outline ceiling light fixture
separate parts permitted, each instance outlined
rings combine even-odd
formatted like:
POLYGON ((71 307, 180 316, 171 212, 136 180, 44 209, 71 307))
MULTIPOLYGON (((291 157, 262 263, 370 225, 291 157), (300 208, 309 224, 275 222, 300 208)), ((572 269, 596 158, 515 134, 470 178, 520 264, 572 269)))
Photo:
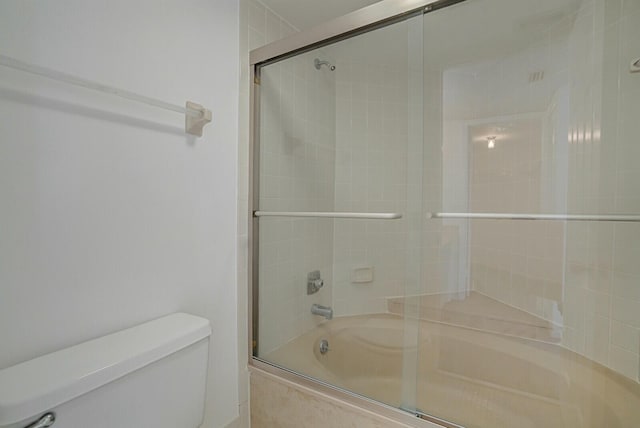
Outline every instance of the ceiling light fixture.
POLYGON ((494 136, 489 136, 491 137, 487 137, 488 147, 490 149, 494 148, 495 146, 496 137, 494 136))

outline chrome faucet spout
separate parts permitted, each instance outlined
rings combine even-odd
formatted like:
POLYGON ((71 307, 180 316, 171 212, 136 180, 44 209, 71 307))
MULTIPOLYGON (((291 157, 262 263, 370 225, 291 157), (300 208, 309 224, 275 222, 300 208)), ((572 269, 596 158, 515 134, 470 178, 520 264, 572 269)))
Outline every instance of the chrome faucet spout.
POLYGON ((331 320, 333 317, 333 311, 331 307, 324 306, 317 304, 313 304, 311 308, 311 313, 315 315, 324 316, 327 320, 331 320))

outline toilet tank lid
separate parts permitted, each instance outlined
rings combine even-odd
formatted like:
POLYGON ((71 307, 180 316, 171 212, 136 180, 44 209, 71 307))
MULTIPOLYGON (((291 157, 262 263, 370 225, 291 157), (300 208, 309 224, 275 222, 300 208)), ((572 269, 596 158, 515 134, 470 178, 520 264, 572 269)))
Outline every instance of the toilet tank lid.
POLYGON ((175 313, 149 322, 32 359, 0 371, 0 426, 8 425, 32 417, 117 379, 210 336, 211 330, 209 320, 184 313, 175 313))

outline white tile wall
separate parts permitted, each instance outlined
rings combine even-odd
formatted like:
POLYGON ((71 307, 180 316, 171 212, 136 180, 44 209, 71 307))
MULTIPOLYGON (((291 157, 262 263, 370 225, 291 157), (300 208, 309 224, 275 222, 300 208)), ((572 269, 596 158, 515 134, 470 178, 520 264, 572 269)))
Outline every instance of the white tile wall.
MULTIPOLYGON (((640 75, 628 72, 629 62, 640 49, 640 11, 636 0, 612 0, 608 1, 585 2, 570 38, 570 90, 571 108, 569 156, 569 210, 573 212, 640 213, 640 183, 637 136, 639 131, 637 98, 640 94, 640 75)), ((566 345, 637 381, 639 373, 640 349, 640 226, 636 224, 616 224, 590 223, 569 225, 567 233, 567 264, 565 302, 576 302, 567 306, 565 324, 568 331, 566 345)))
MULTIPOLYGON (((261 76, 260 181, 260 209, 278 211, 334 211, 335 130, 335 74, 326 68, 316 70, 313 63, 316 57, 327 58, 323 51, 312 51, 263 68, 261 76)), ((259 351, 262 356, 325 320, 310 313, 312 303, 330 305, 333 280, 333 220, 327 219, 262 218, 260 222, 260 284, 259 351), (326 284, 317 294, 306 296, 307 273, 319 269, 326 284)))
MULTIPOLYGON (((558 308, 562 299, 562 290, 564 255, 564 225, 559 222, 518 222, 498 220, 473 220, 470 227, 471 280, 472 288, 491 297, 552 321, 559 321, 558 308)), ((543 202, 542 182, 543 164, 549 162, 551 158, 543 160, 543 115, 529 115, 504 121, 494 120, 491 126, 479 125, 470 127, 469 182, 469 207, 472 212, 555 212, 557 207, 546 208, 543 202), (488 131, 499 136, 493 148, 488 148, 486 140, 487 128, 493 128, 493 124, 504 132, 488 131)))
POLYGON ((404 214, 403 219, 390 221, 372 220, 335 220, 333 256, 334 272, 333 304, 336 315, 347 315, 387 312, 387 297, 416 293, 420 285, 419 235, 414 231, 419 228, 421 213, 422 129, 422 65, 421 46, 417 55, 411 53, 412 42, 421 44, 419 29, 422 23, 413 19, 392 28, 379 29, 336 47, 336 144, 335 207, 337 211, 374 212, 399 212, 404 214), (372 282, 354 282, 354 269, 369 268, 373 270, 372 282), (385 49, 378 48, 383 41, 385 49))
MULTIPOLYGON (((336 136, 335 207, 336 211, 377 212, 405 212, 407 203, 407 161, 408 73, 406 64, 381 64, 377 62, 355 62, 346 59, 336 62, 336 136)), ((405 219, 391 221, 335 220, 333 253, 334 277, 333 303, 337 315, 386 312, 386 297, 404 294, 407 253, 407 224, 405 219), (375 272, 371 283, 356 283, 352 282, 354 269, 370 266, 375 272)))
MULTIPOLYGON (((584 1, 579 11, 564 21, 565 31, 554 30, 531 46, 504 59, 454 69, 444 74, 445 138, 443 142, 443 202, 447 211, 463 210, 467 191, 470 211, 605 213, 640 213, 640 189, 638 101, 640 94, 640 75, 628 73, 629 64, 640 49, 638 2, 631 0, 584 1), (464 169, 464 155, 458 152, 448 164, 447 155, 465 135, 459 132, 460 122, 477 126, 509 116, 514 119, 533 112, 541 113, 540 134, 530 139, 528 147, 501 152, 499 144, 492 152, 480 141, 469 154, 469 188, 463 180, 456 180, 456 166, 464 169), (529 71, 545 70, 542 82, 529 84, 526 79, 529 71), (562 135, 568 135, 568 143, 563 143, 562 135)), ((569 223, 478 222, 470 226, 471 283, 473 288, 502 301, 558 323, 564 327, 563 344, 634 379, 638 378, 640 330, 640 228, 637 224, 569 223)))
MULTIPOLYGON (((568 34, 553 31, 521 50, 498 59, 446 69, 443 74, 443 200, 444 211, 499 212, 563 212, 567 180, 560 163, 567 158, 558 147, 566 147, 566 131, 559 124, 566 102, 567 61, 561 53, 566 51, 568 34), (529 82, 529 74, 536 71, 545 72, 541 81, 529 82), (487 148, 488 136, 497 136, 495 148, 487 148)), ((464 254, 469 247, 469 287, 495 299, 553 321, 560 321, 559 307, 562 297, 564 230, 563 224, 551 222, 513 222, 477 220, 468 223, 468 233, 466 222, 447 220, 458 249, 450 252, 450 258, 463 265, 465 259, 455 252, 464 254)), ((451 273, 439 277, 451 282, 451 273)), ((458 270, 464 275, 466 263, 458 270)), ((455 291, 443 285, 440 290, 455 291)))

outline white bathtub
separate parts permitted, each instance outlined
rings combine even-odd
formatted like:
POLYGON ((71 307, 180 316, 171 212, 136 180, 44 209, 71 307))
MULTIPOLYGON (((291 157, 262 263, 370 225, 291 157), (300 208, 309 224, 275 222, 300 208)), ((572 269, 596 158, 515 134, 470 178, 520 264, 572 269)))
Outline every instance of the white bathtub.
POLYGON ((337 318, 294 340, 263 358, 268 361, 391 405, 413 404, 425 413, 469 427, 498 428, 529 428, 580 427, 608 428, 640 426, 640 384, 624 377, 559 345, 429 321, 415 321, 408 325, 419 330, 418 334, 406 337, 407 343, 418 344, 418 363, 404 374, 408 382, 415 384, 415 402, 401 403, 403 379, 403 346, 405 342, 405 321, 398 315, 380 314, 337 318), (322 339, 329 341, 329 351, 322 355, 319 344, 322 339))

